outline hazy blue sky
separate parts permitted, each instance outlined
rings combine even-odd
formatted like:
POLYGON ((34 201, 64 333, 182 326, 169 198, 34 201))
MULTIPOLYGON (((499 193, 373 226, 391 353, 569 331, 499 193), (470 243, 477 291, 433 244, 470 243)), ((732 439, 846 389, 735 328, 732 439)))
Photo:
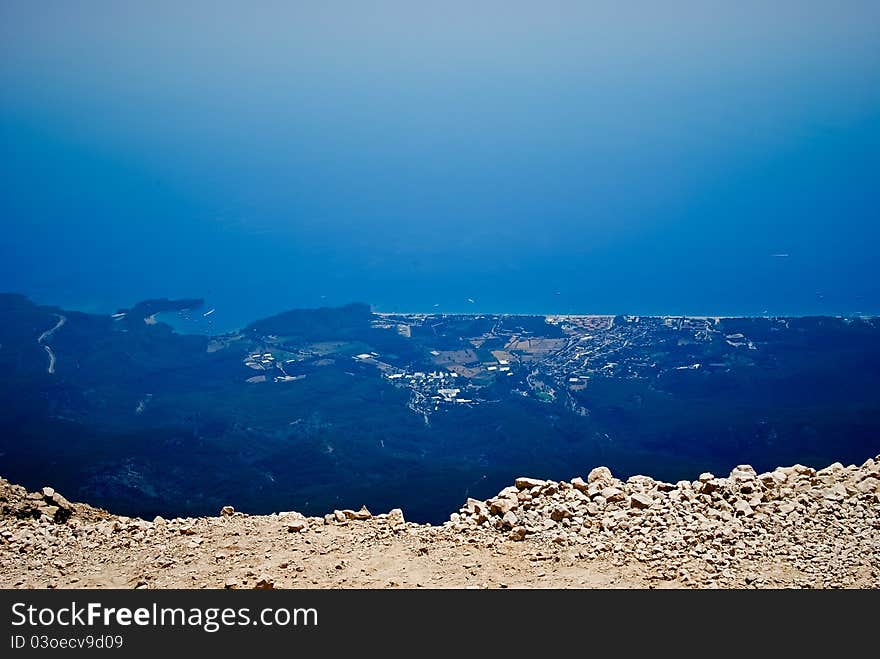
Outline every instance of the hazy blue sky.
POLYGON ((0 0, 0 214, 0 289, 28 292, 38 300, 105 311, 147 296, 207 296, 223 325, 287 307, 364 300, 384 309, 523 311, 746 313, 880 312, 877 256, 880 219, 880 3, 874 1, 506 2, 101 2, 0 0))

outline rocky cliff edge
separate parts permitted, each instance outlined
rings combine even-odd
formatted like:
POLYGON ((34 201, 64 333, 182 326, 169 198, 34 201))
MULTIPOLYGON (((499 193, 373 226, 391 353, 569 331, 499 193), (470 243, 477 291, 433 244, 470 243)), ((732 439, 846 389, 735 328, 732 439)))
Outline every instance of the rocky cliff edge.
POLYGON ((375 515, 366 510, 337 510, 322 517, 308 517, 293 511, 252 517, 225 506, 217 517, 142 520, 115 515, 84 504, 72 503, 50 487, 31 493, 0 478, 0 586, 31 588, 96 587, 166 588, 397 587, 735 587, 880 588, 880 459, 879 455, 859 466, 836 463, 820 470, 798 465, 758 474, 748 465, 737 466, 726 478, 704 473, 694 480, 668 484, 643 475, 619 480, 606 467, 596 467, 584 478, 561 482, 522 477, 487 501, 471 499, 441 527, 407 522, 401 510, 375 515))

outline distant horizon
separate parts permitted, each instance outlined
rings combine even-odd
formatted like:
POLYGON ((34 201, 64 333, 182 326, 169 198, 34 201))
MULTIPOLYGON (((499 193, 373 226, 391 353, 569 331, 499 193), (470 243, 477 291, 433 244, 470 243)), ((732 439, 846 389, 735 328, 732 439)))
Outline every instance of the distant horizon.
POLYGON ((0 133, 2 137, 0 267, 1 286, 96 311, 170 291, 199 291, 218 308, 212 325, 228 327, 281 310, 367 299, 380 310, 417 309, 469 313, 469 297, 482 313, 618 313, 762 316, 880 314, 880 185, 880 2, 852 0, 843 12, 833 0, 718 3, 684 0, 665 3, 562 0, 547 6, 513 0, 477 2, 274 3, 256 8, 216 0, 37 3, 11 0, 0 3, 0 133))
MULTIPOLYGON (((351 299, 346 301, 305 306, 288 306, 252 316, 249 320, 230 325, 225 324, 216 326, 198 323, 198 318, 188 321, 178 319, 179 312, 171 311, 158 313, 159 321, 171 326, 177 332, 186 327, 197 329, 196 334, 223 334, 240 330, 252 322, 292 310, 311 310, 323 308, 337 308, 352 304, 364 304, 376 315, 392 316, 409 315, 448 316, 474 316, 487 315, 491 316, 564 317, 614 317, 623 316, 647 318, 683 318, 706 319, 765 318, 795 319, 800 318, 850 318, 873 319, 880 318, 880 313, 865 313, 861 312, 841 313, 828 312, 814 313, 694 313, 677 313, 667 312, 641 313, 625 311, 613 313, 589 312, 490 311, 479 309, 450 310, 446 309, 386 311, 365 300, 351 299)), ((213 305, 209 299, 194 295, 157 295, 133 300, 129 305, 111 305, 102 309, 88 308, 68 303, 46 302, 26 293, 5 290, 5 294, 22 295, 39 306, 52 306, 75 312, 108 316, 150 299, 203 299, 203 305, 192 309, 214 310, 211 318, 223 317, 223 310, 213 305)))

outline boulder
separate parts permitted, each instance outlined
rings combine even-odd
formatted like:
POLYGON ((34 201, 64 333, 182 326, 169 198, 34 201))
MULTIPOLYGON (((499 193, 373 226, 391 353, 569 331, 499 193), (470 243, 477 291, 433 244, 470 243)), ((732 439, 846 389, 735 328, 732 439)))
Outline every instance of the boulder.
POLYGON ((642 509, 650 507, 654 502, 653 498, 649 495, 644 493, 634 493, 630 498, 630 507, 638 509, 642 509))
POLYGON ((639 490, 650 490, 654 488, 656 484, 653 478, 641 475, 636 475, 627 479, 626 483, 634 489, 639 490))
POLYGON ((787 515, 795 511, 797 507, 795 503, 791 502, 787 502, 780 504, 778 509, 781 514, 787 515))
POLYGON ((826 500, 835 501, 841 501, 847 497, 847 490, 843 484, 838 483, 824 490, 823 495, 826 500))
POLYGON ((604 466, 600 466, 591 470, 588 475, 587 481, 588 483, 601 482, 610 482, 613 478, 612 474, 609 468, 604 466))
POLYGON ((825 478, 839 473, 840 472, 844 471, 845 467, 840 462, 836 462, 816 472, 816 475, 821 478, 825 478))
POLYGON ((774 476, 772 472, 763 472, 756 477, 765 487, 775 487, 778 483, 774 476))
POLYGON ((469 498, 461 511, 471 519, 473 519, 477 524, 481 524, 489 518, 490 514, 488 505, 484 502, 476 499, 469 498))
POLYGON ((786 472, 779 468, 770 473, 777 485, 781 485, 785 483, 788 479, 786 472))
POLYGON ((738 465, 730 472, 729 479, 732 481, 750 481, 757 478, 756 470, 750 465, 738 465))
POLYGON ((465 503, 463 510, 469 514, 476 514, 482 512, 486 507, 485 502, 472 498, 468 498, 465 503))
POLYGON ((58 492, 53 490, 53 494, 50 498, 48 497, 54 505, 56 505, 63 509, 68 511, 73 512, 73 505, 63 496, 58 492))
POLYGON ((497 497, 489 501, 489 508, 490 512, 496 515, 503 515, 519 506, 519 502, 518 499, 504 496, 505 497, 497 497))
POLYGON ((387 515, 386 520, 387 524, 393 528, 405 525, 405 521, 403 513, 400 508, 396 508, 389 511, 387 515))
POLYGON ((572 513, 567 506, 555 506, 551 512, 550 517, 553 521, 558 522, 563 519, 572 517, 572 513))
POLYGON ((515 479, 515 485, 517 489, 522 490, 526 489, 530 489, 534 487, 540 487, 545 485, 546 481, 538 479, 529 478, 525 477, 520 477, 515 479))
POLYGON ((581 477, 576 477, 570 481, 572 486, 577 490, 581 492, 587 493, 589 491, 589 487, 588 483, 584 481, 581 477))
POLYGON ((705 481, 701 480, 699 484, 698 491, 703 494, 712 494, 724 488, 727 484, 727 479, 719 478, 715 478, 705 481))
POLYGON ((867 494, 874 492, 880 492, 880 480, 873 477, 867 477, 859 482, 856 487, 860 493, 867 494))
POLYGON ((230 517, 235 514, 235 510, 231 505, 226 505, 221 508, 220 515, 224 517, 230 517))
POLYGON ((618 488, 611 486, 609 486, 604 488, 601 492, 602 497, 608 502, 612 502, 621 501, 625 499, 625 495, 623 491, 618 488))
POLYGON ((516 526, 519 521, 517 515, 512 511, 508 511, 502 518, 502 523, 505 528, 512 528, 516 526))
POLYGON ((751 516, 755 513, 752 508, 748 502, 744 500, 737 500, 734 505, 734 508, 736 512, 745 517, 751 516))
POLYGON ((347 520, 364 520, 369 519, 373 516, 368 509, 364 505, 359 511, 355 511, 350 509, 344 509, 342 512, 347 520))

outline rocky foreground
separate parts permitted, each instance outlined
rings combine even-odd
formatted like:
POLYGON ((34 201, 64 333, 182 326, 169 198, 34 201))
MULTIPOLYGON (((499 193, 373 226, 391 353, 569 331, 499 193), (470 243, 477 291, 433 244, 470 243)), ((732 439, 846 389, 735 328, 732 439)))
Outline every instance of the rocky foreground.
POLYGON ((621 482, 605 467, 594 468, 587 477, 565 482, 521 478, 488 501, 471 499, 442 526, 407 523, 400 509, 374 516, 367 510, 338 510, 323 517, 306 517, 293 511, 252 517, 225 506, 218 517, 143 520, 119 516, 82 504, 73 504, 49 487, 33 494, 0 478, 0 586, 28 588, 124 587, 138 588, 427 587, 731 587, 880 588, 880 459, 879 455, 860 466, 835 464, 818 471, 798 464, 758 475, 749 465, 737 466, 726 478, 704 473, 696 480, 669 484, 640 475, 621 482))

